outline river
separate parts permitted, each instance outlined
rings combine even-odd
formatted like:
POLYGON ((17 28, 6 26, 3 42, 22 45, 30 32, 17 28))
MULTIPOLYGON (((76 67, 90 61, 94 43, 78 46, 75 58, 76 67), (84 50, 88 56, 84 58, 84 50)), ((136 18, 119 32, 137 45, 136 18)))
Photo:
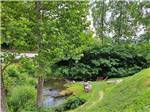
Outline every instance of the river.
POLYGON ((46 107, 58 106, 58 105, 63 103, 66 98, 67 97, 56 97, 59 96, 59 92, 65 89, 66 89, 64 85, 67 83, 65 81, 60 79, 61 80, 55 79, 50 79, 52 80, 47 80, 44 84, 43 95, 44 99, 43 97, 43 105, 46 107))

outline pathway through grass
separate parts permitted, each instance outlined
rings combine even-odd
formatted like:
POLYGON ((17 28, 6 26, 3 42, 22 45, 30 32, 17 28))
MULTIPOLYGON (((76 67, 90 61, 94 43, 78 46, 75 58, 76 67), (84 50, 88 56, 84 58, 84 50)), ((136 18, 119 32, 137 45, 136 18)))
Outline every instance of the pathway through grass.
POLYGON ((78 84, 72 85, 72 89, 74 86, 74 90, 77 91, 78 91, 75 95, 79 97, 84 98, 88 101, 87 102, 81 106, 73 110, 69 111, 70 112, 150 112, 150 99, 149 101, 150 95, 150 77, 150 69, 146 69, 132 76, 122 79, 111 79, 107 81, 100 81, 92 82, 93 90, 91 93, 85 93, 81 84, 78 84))

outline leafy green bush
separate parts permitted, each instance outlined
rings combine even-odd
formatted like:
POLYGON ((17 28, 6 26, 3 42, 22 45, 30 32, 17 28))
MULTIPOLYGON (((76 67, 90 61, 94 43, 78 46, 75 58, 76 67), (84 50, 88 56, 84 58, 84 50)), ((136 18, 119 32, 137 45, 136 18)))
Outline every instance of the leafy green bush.
POLYGON ((9 67, 7 71, 6 71, 8 76, 14 78, 12 77, 17 77, 15 78, 19 77, 20 72, 18 70, 16 65, 13 65, 9 67))
POLYGON ((36 69, 35 66, 33 59, 29 58, 22 58, 20 61, 20 71, 23 72, 27 72, 27 74, 34 76, 35 74, 36 69))
POLYGON ((11 109, 15 112, 20 112, 20 110, 25 109, 23 110, 30 109, 34 106, 35 103, 36 93, 36 92, 35 88, 31 86, 17 86, 10 94, 9 98, 8 99, 8 104, 11 109))
POLYGON ((63 60, 58 63, 55 64, 53 71, 56 76, 60 76, 73 79, 80 80, 84 80, 82 79, 89 80, 94 80, 98 77, 123 77, 131 75, 141 70, 141 69, 149 67, 150 63, 148 59, 145 56, 143 52, 140 53, 135 46, 129 45, 112 45, 114 46, 106 45, 103 46, 97 45, 95 46, 94 46, 90 49, 84 52, 84 55, 80 60, 76 61, 72 61, 72 59, 68 60, 63 60))
POLYGON ((4 73, 4 80, 5 86, 6 94, 13 89, 13 87, 17 85, 19 83, 17 82, 21 82, 17 79, 19 79, 20 73, 17 66, 15 64, 10 66, 9 66, 4 73))
POLYGON ((149 53, 150 49, 150 42, 144 42, 146 43, 141 43, 137 45, 135 45, 133 46, 136 51, 143 54, 149 61, 150 59, 150 51, 149 53))
POLYGON ((24 71, 24 72, 21 71, 25 70, 19 66, 21 65, 14 64, 10 66, 6 69, 4 77, 5 87, 6 90, 9 94, 9 90, 10 91, 15 87, 13 86, 22 85, 26 85, 35 86, 36 84, 36 79, 32 76, 29 75, 28 72, 24 71))
POLYGON ((59 107, 58 106, 55 110, 55 112, 63 112, 67 110, 74 109, 85 103, 87 101, 84 99, 82 99, 78 97, 72 97, 65 102, 67 103, 65 103, 59 107))
POLYGON ((64 110, 67 110, 76 108, 81 105, 85 103, 85 99, 82 99, 78 97, 74 97, 74 98, 68 100, 66 104, 65 102, 64 110))
POLYGON ((18 79, 17 84, 22 85, 26 85, 35 86, 37 82, 38 81, 34 78, 27 75, 29 74, 24 73, 20 74, 20 75, 18 79))

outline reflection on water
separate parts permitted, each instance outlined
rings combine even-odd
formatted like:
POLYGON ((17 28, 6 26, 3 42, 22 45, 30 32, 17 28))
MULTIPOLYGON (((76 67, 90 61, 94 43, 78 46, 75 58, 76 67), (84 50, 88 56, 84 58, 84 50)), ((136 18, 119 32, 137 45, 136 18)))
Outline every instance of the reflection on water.
POLYGON ((44 99, 43 98, 44 102, 43 100, 43 105, 47 107, 50 106, 56 106, 63 103, 66 97, 57 97, 59 94, 59 92, 65 89, 64 84, 67 83, 63 80, 53 79, 46 81, 44 85, 43 93, 44 99))

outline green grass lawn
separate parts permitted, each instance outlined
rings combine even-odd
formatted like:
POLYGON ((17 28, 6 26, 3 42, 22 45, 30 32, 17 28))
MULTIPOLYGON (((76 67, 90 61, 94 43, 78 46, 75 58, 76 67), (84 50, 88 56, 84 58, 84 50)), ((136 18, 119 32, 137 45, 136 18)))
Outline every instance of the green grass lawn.
MULTIPOLYGON (((68 111, 71 112, 150 112, 150 68, 148 69, 146 69, 132 76, 125 78, 123 78, 122 82, 118 83, 109 83, 105 81, 100 81, 92 82, 93 89, 91 93, 85 93, 83 89, 83 85, 79 83, 74 84, 70 85, 69 89, 73 91, 74 91, 74 95, 79 96, 77 97, 83 98, 87 100, 86 103, 79 107, 73 110, 68 111)), ((112 80, 116 80, 118 79, 114 79, 112 80)))

